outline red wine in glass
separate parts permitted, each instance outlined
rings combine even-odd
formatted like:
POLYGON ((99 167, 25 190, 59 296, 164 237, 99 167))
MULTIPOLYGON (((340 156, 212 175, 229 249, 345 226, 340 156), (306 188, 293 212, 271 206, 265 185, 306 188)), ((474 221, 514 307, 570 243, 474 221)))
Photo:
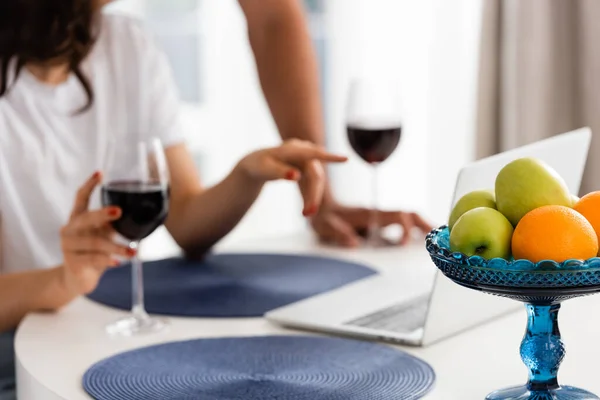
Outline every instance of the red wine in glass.
POLYGON ((109 143, 105 180, 100 194, 103 206, 118 206, 123 214, 118 220, 112 222, 113 229, 129 242, 129 247, 136 251, 131 260, 132 284, 132 308, 130 314, 106 326, 107 332, 111 335, 131 336, 162 331, 170 324, 163 318, 151 316, 145 311, 142 261, 139 256, 139 244, 163 224, 168 214, 169 206, 169 171, 163 145, 158 138, 150 138, 146 140, 141 140, 134 146, 121 145, 115 141, 109 143))
POLYGON ((402 108, 402 103, 398 85, 393 81, 379 77, 353 79, 350 85, 347 100, 346 119, 347 135, 349 143, 356 154, 363 160, 370 165, 373 173, 372 186, 372 216, 369 224, 367 242, 370 247, 378 247, 387 245, 387 241, 382 239, 378 218, 378 187, 377 176, 378 166, 389 158, 398 146, 401 138, 403 121, 402 108))
POLYGON ((348 138, 351 146, 358 156, 359 156, 365 161, 371 164, 377 164, 384 161, 394 152, 400 141, 402 128, 399 126, 380 128, 373 128, 366 126, 362 126, 358 124, 348 124, 347 129, 348 138))
POLYGON ((102 191, 103 204, 107 206, 118 206, 122 211, 122 217, 112 223, 113 228, 120 234, 131 241, 139 241, 145 238, 155 231, 158 227, 162 225, 167 216, 169 203, 169 197, 168 190, 162 184, 137 181, 113 181, 103 186, 102 191))

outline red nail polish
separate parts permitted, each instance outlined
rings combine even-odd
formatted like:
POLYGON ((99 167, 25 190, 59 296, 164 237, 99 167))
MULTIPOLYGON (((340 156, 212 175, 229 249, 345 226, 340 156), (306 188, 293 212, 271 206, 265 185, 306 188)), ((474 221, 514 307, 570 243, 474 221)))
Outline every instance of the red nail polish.
POLYGON ((100 173, 101 172, 98 171, 94 172, 93 177, 94 179, 98 179, 100 177, 100 173))
POLYGON ((108 212, 109 216, 114 217, 115 217, 119 215, 119 209, 115 208, 112 208, 108 210, 108 212))
POLYGON ((297 176, 296 171, 292 170, 291 170, 286 173, 285 179, 290 180, 296 180, 297 176))
POLYGON ((112 266, 115 267, 120 265, 120 261, 116 260, 112 260, 111 263, 112 266))
POLYGON ((135 256, 136 254, 136 250, 129 248, 127 250, 127 254, 131 257, 135 256))
POLYGON ((315 205, 313 205, 306 208, 303 213, 304 216, 312 216, 316 214, 318 210, 318 207, 315 205))

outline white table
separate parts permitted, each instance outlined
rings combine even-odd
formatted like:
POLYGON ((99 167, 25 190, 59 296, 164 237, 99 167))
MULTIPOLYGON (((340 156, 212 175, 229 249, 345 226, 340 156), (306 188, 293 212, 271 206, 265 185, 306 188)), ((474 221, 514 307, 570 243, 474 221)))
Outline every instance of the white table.
MULTIPOLYGON (((17 333, 16 342, 18 393, 20 400, 81 400, 90 398, 81 387, 81 377, 90 365, 104 358, 125 351, 162 342, 204 337, 249 336, 276 334, 308 334, 280 328, 260 318, 242 319, 214 319, 170 318, 172 325, 168 332, 151 336, 131 338, 109 338, 104 331, 104 325, 126 313, 103 306, 82 298, 55 314, 32 314, 23 321, 17 333)), ((437 375, 436 387, 426 399, 435 400, 462 400, 483 399, 489 391, 526 382, 527 372, 520 359, 518 351, 526 320, 525 311, 521 310, 425 348, 401 347, 402 349, 427 361, 433 366, 437 375)), ((600 295, 567 301, 563 306, 559 317, 561 329, 567 349, 567 355, 560 369, 559 382, 584 388, 600 395, 600 382, 595 361, 600 359, 600 346, 596 343, 600 335, 600 295)), ((229 251, 267 251, 323 254, 364 261, 379 268, 383 273, 391 269, 416 267, 413 265, 403 265, 401 261, 410 250, 404 249, 383 250, 378 252, 363 250, 348 251, 317 246, 307 235, 259 241, 222 249, 229 251)), ((429 266, 423 266, 423 271, 428 271, 429 266)))

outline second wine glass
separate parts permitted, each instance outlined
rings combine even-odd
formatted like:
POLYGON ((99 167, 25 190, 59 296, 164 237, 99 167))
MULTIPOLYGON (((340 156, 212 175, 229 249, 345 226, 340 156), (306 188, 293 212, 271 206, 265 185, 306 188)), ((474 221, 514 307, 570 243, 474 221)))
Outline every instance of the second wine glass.
POLYGON ((379 247, 389 244, 382 238, 378 214, 378 166, 389 158, 396 149, 400 141, 402 130, 402 120, 400 96, 397 87, 393 82, 377 79, 357 79, 351 82, 347 101, 346 122, 348 139, 351 146, 358 156, 372 167, 372 213, 368 230, 367 243, 368 247, 379 247))
POLYGON ((135 148, 118 147, 114 146, 111 150, 109 165, 105 175, 102 191, 102 206, 118 206, 122 212, 121 217, 112 223, 114 230, 129 242, 129 247, 137 252, 131 261, 132 281, 132 306, 131 315, 121 319, 107 326, 107 332, 112 335, 130 336, 161 331, 169 325, 165 319, 148 316, 144 306, 144 291, 142 262, 138 254, 141 241, 162 225, 167 216, 169 207, 169 173, 163 147, 159 139, 140 140, 135 148))

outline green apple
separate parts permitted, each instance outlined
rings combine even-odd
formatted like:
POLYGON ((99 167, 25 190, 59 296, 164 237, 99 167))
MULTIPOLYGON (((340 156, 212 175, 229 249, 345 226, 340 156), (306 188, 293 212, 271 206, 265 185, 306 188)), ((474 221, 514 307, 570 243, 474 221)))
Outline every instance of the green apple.
POLYGON ((466 194, 459 199, 453 208, 450 215, 448 225, 448 226, 451 231, 456 222, 465 212, 478 207, 486 207, 496 209, 495 195, 493 190, 476 190, 466 194))
POLYGON ((513 232, 513 226, 505 216, 496 209, 485 207, 479 207, 468 211, 461 216, 456 223, 450 234, 450 249, 454 252, 461 252, 469 256, 477 255, 486 259, 499 258, 509 259, 511 255, 511 244, 513 232))
POLYGON ((527 157, 515 160, 504 166, 498 174, 495 181, 495 189, 497 210, 504 214, 515 227, 523 216, 533 209, 547 205, 560 205, 568 207, 572 207, 572 197, 564 180, 555 170, 544 162, 535 158, 527 157))
POLYGON ((571 205, 573 206, 578 202, 579 202, 580 199, 581 198, 576 195, 573 194, 571 195, 572 203, 571 205))

